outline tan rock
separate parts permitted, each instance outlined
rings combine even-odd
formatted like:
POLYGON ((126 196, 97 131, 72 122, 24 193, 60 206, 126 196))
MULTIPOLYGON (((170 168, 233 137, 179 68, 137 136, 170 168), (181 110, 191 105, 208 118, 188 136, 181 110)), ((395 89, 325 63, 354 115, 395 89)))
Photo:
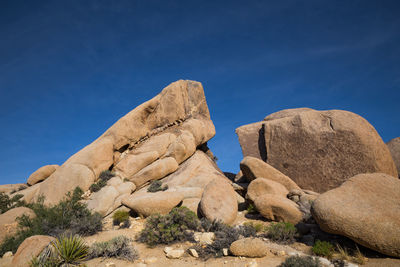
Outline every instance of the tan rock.
POLYGON ((381 173, 373 173, 371 174, 360 174, 351 178, 339 187, 322 194, 314 201, 311 212, 321 229, 327 232, 345 236, 364 246, 390 256, 400 257, 400 179, 381 173))
POLYGON ((201 198, 204 189, 199 187, 189 187, 177 186, 172 188, 171 189, 170 187, 168 191, 173 192, 178 192, 182 193, 185 199, 188 198, 201 198))
POLYGON ((25 215, 31 218, 35 217, 35 213, 30 209, 26 207, 18 207, 9 210, 6 212, 2 214, 0 214, 0 242, 1 244, 6 237, 6 236, 10 236, 14 235, 17 231, 18 224, 17 219, 17 218, 22 216, 25 215))
POLYGON ((154 136, 133 150, 132 149, 132 153, 137 154, 147 153, 150 152, 157 151, 158 155, 160 156, 164 155, 167 151, 168 147, 174 142, 176 138, 175 134, 169 133, 162 133, 162 134, 154 136))
POLYGON ((270 220, 281 222, 289 222, 293 224, 296 224, 302 220, 302 214, 295 203, 288 199, 277 195, 272 195, 266 194, 256 198, 254 203, 256 208, 262 216, 270 220))
POLYGON ((278 119, 295 116, 304 112, 311 111, 313 111, 313 109, 309 108, 296 108, 292 109, 287 109, 276 112, 269 115, 264 118, 264 121, 268 121, 278 119))
MULTIPOLYGON (((67 192, 79 185, 85 192, 101 172, 119 164, 129 154, 140 154, 145 151, 154 151, 160 154, 156 157, 161 157, 169 142, 158 142, 157 138, 164 134, 173 138, 184 131, 188 131, 193 135, 196 147, 206 142, 215 135, 215 129, 210 117, 201 82, 179 80, 164 88, 161 93, 136 108, 120 119, 95 141, 71 157, 47 179, 41 183, 40 188, 36 193, 50 196, 45 204, 54 204, 60 201, 67 192)), ((149 158, 140 170, 136 171, 135 166, 127 171, 136 174, 149 166, 150 162, 155 160, 153 156, 149 158)), ((123 174, 126 169, 120 166, 123 174)))
POLYGON ((199 204, 201 199, 199 198, 187 198, 183 200, 182 205, 186 207, 192 211, 197 215, 199 216, 198 210, 199 208, 199 204))
POLYGON ((160 179, 177 170, 179 166, 175 159, 171 157, 165 157, 167 158, 160 159, 154 162, 143 169, 131 178, 129 179, 137 186, 135 187, 139 187, 149 181, 156 180, 160 179))
POLYGON ((122 204, 128 207, 136 212, 140 215, 146 217, 156 213, 163 214, 167 214, 183 200, 183 194, 177 192, 159 191, 154 193, 145 193, 137 194, 135 193, 128 197, 123 199, 122 204))
POLYGON ((256 198, 265 194, 278 195, 285 198, 289 192, 286 188, 286 187, 279 183, 272 180, 267 179, 263 178, 257 178, 250 183, 248 187, 246 198, 247 198, 254 202, 256 198))
MULTIPOLYGON (((260 128, 259 134, 251 143, 253 148, 255 143, 259 143, 259 150, 265 151, 265 158, 256 153, 250 154, 261 159, 289 177, 302 188, 312 190, 321 193, 336 187, 354 175, 361 173, 382 172, 397 177, 397 172, 389 151, 376 131, 365 119, 351 112, 339 110, 320 111, 300 109, 282 112, 267 117, 265 121, 256 125, 260 128)), ((239 136, 244 156, 248 156, 247 148, 248 144, 241 141, 239 136)), ((248 128, 256 126, 245 126, 248 128)))
POLYGON ((196 142, 194 137, 191 132, 187 131, 182 131, 182 133, 176 139, 169 147, 166 156, 174 157, 179 164, 181 163, 188 158, 193 155, 196 150, 196 142))
POLYGON ((17 192, 27 188, 27 185, 22 183, 18 183, 20 184, 8 184, 0 185, 0 193, 13 194, 10 192, 17 192))
POLYGON ((211 245, 215 239, 215 233, 213 232, 195 232, 193 236, 194 240, 197 242, 201 245, 211 245))
POLYGON ((156 151, 148 151, 150 152, 146 152, 139 154, 127 154, 123 159, 119 161, 115 168, 116 172, 118 173, 125 178, 129 178, 131 177, 141 170, 155 161, 159 158, 159 153, 156 151))
POLYGON ((120 194, 116 188, 112 186, 106 186, 102 188, 101 189, 101 190, 92 194, 90 200, 87 201, 88 208, 94 212, 97 212, 104 216, 105 216, 109 213, 108 212, 113 205, 116 199, 120 194))
POLYGON ((33 173, 30 176, 27 181, 28 186, 29 185, 33 185, 42 181, 49 177, 59 166, 60 165, 46 165, 42 167, 41 167, 33 173))
POLYGON ((230 249, 231 253, 236 256, 248 257, 252 258, 259 257, 263 257, 267 255, 269 250, 268 246, 261 240, 257 238, 243 238, 245 239, 241 239, 237 240, 231 244, 230 249))
POLYGON ((40 184, 35 184, 35 185, 28 187, 27 188, 12 194, 11 193, 11 197, 12 197, 18 194, 18 195, 22 195, 24 196, 20 199, 21 201, 23 200, 28 203, 32 203, 33 201, 37 200, 38 193, 40 186, 40 184))
POLYGON ((215 220, 219 220, 224 223, 229 224, 233 223, 236 218, 238 210, 238 204, 236 196, 236 193, 233 188, 229 183, 222 179, 214 179, 205 187, 200 203, 200 209, 202 214, 208 219, 212 221, 215 220))
POLYGON ((134 183, 130 182, 125 182, 113 187, 118 191, 119 195, 126 194, 130 194, 135 191, 136 187, 134 183))
POLYGON ((55 240, 55 238, 50 236, 39 235, 35 235, 27 238, 22 243, 18 248, 18 249, 12 261, 12 266, 15 267, 27 267, 32 258, 38 256, 49 243, 55 240))
POLYGON ((387 143, 388 148, 391 153, 392 157, 397 169, 400 178, 400 137, 398 137, 391 140, 387 143))
POLYGON ((286 187, 289 191, 293 189, 300 189, 300 187, 291 179, 270 165, 257 158, 251 157, 246 157, 241 161, 240 166, 241 170, 246 178, 251 181, 257 178, 265 178, 279 183, 286 187))
POLYGON ((45 196, 45 204, 52 204, 52 205, 56 204, 65 197, 66 193, 74 190, 78 186, 84 191, 89 189, 90 185, 94 183, 95 179, 94 173, 90 169, 84 165, 78 164, 65 164, 60 167, 48 178, 43 182, 40 185, 37 195, 41 195, 41 194, 45 196))
POLYGON ((242 149, 243 156, 246 157, 248 156, 258 158, 265 161, 267 156, 266 152, 264 136, 264 127, 263 129, 264 122, 251 123, 253 124, 244 125, 236 129, 235 131, 238 136, 239 141, 242 149))

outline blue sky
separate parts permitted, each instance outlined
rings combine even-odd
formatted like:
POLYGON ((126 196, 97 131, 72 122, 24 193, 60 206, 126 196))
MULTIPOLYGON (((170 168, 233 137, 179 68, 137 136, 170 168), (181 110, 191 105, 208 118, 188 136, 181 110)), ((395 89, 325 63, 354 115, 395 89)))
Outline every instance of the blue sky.
POLYGON ((315 0, 301 1, 88 1, 33 1, 3 0, 0 4, 0 184, 24 182, 33 171, 46 164, 61 164, 69 157, 94 140, 117 120, 138 105, 156 95, 168 84, 179 79, 190 79, 202 82, 217 134, 208 144, 218 158, 218 165, 225 171, 237 172, 242 155, 234 130, 242 125, 262 120, 266 115, 286 108, 307 107, 318 109, 343 109, 352 111, 366 118, 377 130, 385 142, 400 135, 400 1, 379 1, 356 0, 340 1, 315 0))

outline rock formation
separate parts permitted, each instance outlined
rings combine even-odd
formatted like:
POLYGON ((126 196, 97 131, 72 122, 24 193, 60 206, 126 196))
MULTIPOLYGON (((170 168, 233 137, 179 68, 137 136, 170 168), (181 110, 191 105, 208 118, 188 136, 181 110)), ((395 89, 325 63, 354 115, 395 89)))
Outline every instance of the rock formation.
MULTIPOLYGON (((106 170, 112 171, 116 175, 100 191, 89 195, 87 202, 89 207, 105 216, 123 204, 145 217, 156 212, 166 213, 183 201, 196 198, 204 216, 230 223, 236 218, 237 204, 236 196, 229 181, 211 159, 212 154, 207 147, 207 141, 215 135, 215 129, 210 117, 202 86, 199 82, 180 80, 169 85, 157 96, 137 107, 119 120, 95 141, 71 157, 50 175, 37 175, 49 170, 49 166, 42 167, 31 176, 28 183, 36 185, 19 192, 24 195, 24 200, 29 202, 41 195, 45 195, 45 204, 54 204, 60 201, 66 193, 78 186, 85 191, 98 179, 100 173, 106 170), (210 193, 203 192, 206 187, 213 187, 222 184, 229 193, 226 201, 210 193), (162 180, 168 187, 167 191, 153 193, 147 192, 148 184, 155 180, 162 180), (218 204, 210 204, 211 200, 218 204)), ((196 209, 195 202, 191 201, 192 209, 196 209)))
POLYGON ((388 149, 372 125, 361 117, 351 112, 338 110, 320 111, 304 108, 279 111, 266 117, 264 121, 242 126, 236 129, 244 157, 249 156, 259 158, 289 177, 300 187, 318 192, 324 192, 338 186, 351 177, 360 173, 382 172, 397 177, 397 170, 388 149))
POLYGON ((364 246, 380 252, 387 255, 400 257, 400 179, 381 173, 372 173, 370 174, 360 174, 353 177, 348 180, 339 187, 322 194, 314 201, 311 211, 313 216, 321 228, 326 232, 345 236, 364 246))
POLYGON ((394 161, 400 178, 400 137, 398 137, 391 140, 387 143, 387 145, 391 153, 392 157, 394 161))

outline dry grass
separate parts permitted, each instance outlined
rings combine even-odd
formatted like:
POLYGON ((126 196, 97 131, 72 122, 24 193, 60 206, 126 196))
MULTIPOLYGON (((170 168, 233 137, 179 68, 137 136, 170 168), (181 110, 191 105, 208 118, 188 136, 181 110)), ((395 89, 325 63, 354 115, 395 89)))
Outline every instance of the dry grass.
POLYGON ((357 264, 364 265, 368 260, 369 259, 365 257, 362 253, 358 247, 357 245, 356 248, 357 249, 353 258, 353 261, 357 263, 357 264))

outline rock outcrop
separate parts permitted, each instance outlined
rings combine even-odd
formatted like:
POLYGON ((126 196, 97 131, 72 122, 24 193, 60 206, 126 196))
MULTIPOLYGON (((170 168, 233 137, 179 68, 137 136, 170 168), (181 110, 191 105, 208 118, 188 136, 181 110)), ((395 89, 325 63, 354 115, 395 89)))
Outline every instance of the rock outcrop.
POLYGON ((388 148, 391 153, 392 157, 397 169, 400 178, 400 137, 398 137, 391 140, 387 143, 388 148))
POLYGON ((11 263, 13 267, 24 267, 28 266, 33 257, 37 257, 43 250, 45 248, 49 245, 49 243, 55 240, 55 238, 50 236, 40 235, 37 235, 26 238, 18 248, 18 249, 11 263))
MULTIPOLYGON (((122 179, 127 179, 134 183, 136 187, 143 187, 152 180, 161 179, 177 170, 179 165, 193 155, 198 147, 206 147, 206 142, 215 135, 215 129, 210 117, 202 86, 199 82, 181 80, 171 84, 162 90, 159 95, 137 107, 119 120, 95 141, 71 157, 51 174, 48 178, 39 184, 37 190, 20 191, 22 194, 29 193, 29 201, 33 200, 42 193, 45 197, 45 204, 54 204, 59 202, 67 192, 72 191, 77 185, 85 191, 98 179, 100 173, 105 170, 113 170, 122 179)), ((103 212, 107 213, 108 209, 103 208, 103 212)), ((113 191, 109 187, 108 191, 113 191)))
POLYGON ((35 217, 35 213, 30 209, 26 207, 19 207, 8 210, 7 212, 6 212, 0 215, 0 243, 2 243, 6 237, 6 236, 10 236, 14 235, 17 231, 18 224, 17 219, 17 218, 22 216, 25 215, 31 218, 35 217))
POLYGON ((314 201, 311 212, 314 218, 322 229, 326 232, 345 236, 364 246, 390 256, 400 257, 400 179, 381 173, 373 173, 371 174, 360 174, 353 177, 348 180, 339 187, 322 194, 314 201))
POLYGON ((33 185, 42 181, 49 177, 52 173, 54 173, 59 166, 57 165, 46 165, 42 167, 41 167, 33 173, 30 176, 27 181, 28 186, 29 185, 33 185))
POLYGON ((361 173, 367 173, 381 172, 397 177, 397 170, 387 147, 372 125, 361 117, 351 112, 339 110, 319 111, 304 108, 300 109, 284 110, 267 116, 264 121, 242 126, 236 130, 244 157, 249 156, 259 158, 289 177, 300 187, 318 192, 323 192, 337 187, 352 176, 361 173))

